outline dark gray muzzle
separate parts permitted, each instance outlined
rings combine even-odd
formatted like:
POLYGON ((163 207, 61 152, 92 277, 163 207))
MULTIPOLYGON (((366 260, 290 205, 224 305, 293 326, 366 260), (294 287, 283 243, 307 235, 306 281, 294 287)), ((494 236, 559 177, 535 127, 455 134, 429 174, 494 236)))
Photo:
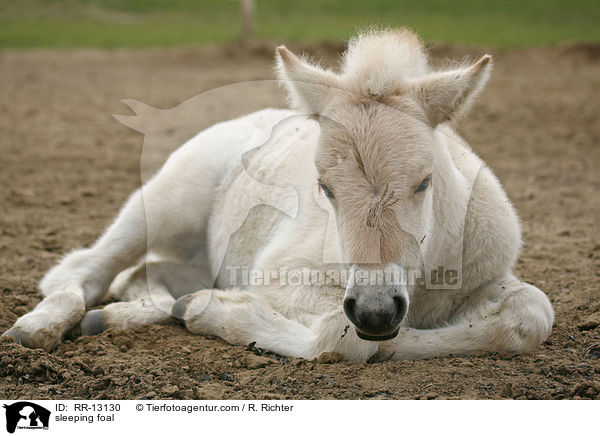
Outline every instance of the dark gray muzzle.
POLYGON ((381 341, 395 338, 399 331, 399 325, 406 314, 408 309, 408 296, 404 286, 387 286, 349 284, 343 302, 344 310, 349 320, 355 325, 357 334, 361 339, 373 341, 381 341))

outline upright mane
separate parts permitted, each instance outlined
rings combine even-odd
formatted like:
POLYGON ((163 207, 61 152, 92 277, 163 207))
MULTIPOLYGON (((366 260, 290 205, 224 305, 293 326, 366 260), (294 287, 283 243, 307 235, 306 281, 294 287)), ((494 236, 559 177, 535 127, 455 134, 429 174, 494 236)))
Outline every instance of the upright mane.
POLYGON ((390 94, 400 88, 403 83, 423 76, 429 72, 428 58, 423 44, 416 34, 406 29, 398 30, 382 30, 360 33, 350 40, 346 51, 343 56, 342 71, 342 79, 347 90, 367 96, 390 94))

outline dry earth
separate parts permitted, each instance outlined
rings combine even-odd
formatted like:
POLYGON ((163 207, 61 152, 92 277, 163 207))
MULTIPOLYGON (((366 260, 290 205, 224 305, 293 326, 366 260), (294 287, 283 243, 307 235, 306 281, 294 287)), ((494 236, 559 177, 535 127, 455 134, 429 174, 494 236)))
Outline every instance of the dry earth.
MULTIPOLYGON (((105 398, 265 399, 470 398, 599 398, 600 394, 600 159, 600 46, 582 45, 495 52, 496 67, 492 80, 475 110, 459 129, 499 176, 522 216, 525 245, 516 269, 519 276, 548 292, 557 313, 553 335, 535 353, 517 356, 481 353, 462 357, 446 357, 414 362, 374 362, 359 364, 340 362, 315 362, 278 357, 242 347, 231 346, 218 339, 192 335, 178 325, 150 326, 131 332, 107 332, 95 337, 78 337, 76 331, 52 353, 23 348, 4 339, 0 344, 0 398, 100 399, 105 398)), ((117 123, 111 113, 130 113, 118 100, 131 97, 157 107, 170 108, 215 87, 243 81, 272 78, 271 44, 259 44, 248 47, 235 46, 156 50, 5 51, 0 53, 0 200, 0 330, 4 331, 40 300, 37 284, 43 273, 67 251, 92 243, 140 181, 140 158, 144 136, 117 123)), ((209 100, 204 110, 197 112, 185 129, 162 132, 170 148, 206 125, 267 105, 281 105, 281 95, 275 88, 258 84, 209 100)), ((329 62, 340 47, 321 45, 304 48, 329 62)), ((432 52, 438 58, 482 52, 436 47, 432 52)))

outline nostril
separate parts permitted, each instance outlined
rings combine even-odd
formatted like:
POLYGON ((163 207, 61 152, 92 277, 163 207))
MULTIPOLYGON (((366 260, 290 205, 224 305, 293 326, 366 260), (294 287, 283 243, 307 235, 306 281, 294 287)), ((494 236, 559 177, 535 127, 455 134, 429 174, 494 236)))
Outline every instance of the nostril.
POLYGON ((355 309, 356 301, 354 298, 350 297, 346 297, 344 300, 343 305, 344 311, 346 315, 351 322, 357 326, 359 325, 359 322, 357 317, 355 313, 355 309))
POLYGON ((394 299, 395 308, 395 312, 391 322, 392 326, 395 326, 400 323, 406 314, 407 308, 407 304, 405 298, 396 295, 393 299, 394 299))

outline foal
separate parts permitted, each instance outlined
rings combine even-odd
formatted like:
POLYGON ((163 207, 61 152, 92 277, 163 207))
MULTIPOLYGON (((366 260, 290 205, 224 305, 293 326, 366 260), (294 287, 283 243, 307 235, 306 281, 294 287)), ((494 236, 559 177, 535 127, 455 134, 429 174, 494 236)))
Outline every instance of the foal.
POLYGON ((92 247, 70 253, 42 279, 40 287, 45 298, 6 333, 27 346, 51 349, 81 320, 82 334, 94 334, 107 329, 128 329, 178 318, 194 333, 216 335, 233 344, 245 345, 250 343, 283 355, 312 358, 326 351, 338 351, 345 359, 359 361, 378 354, 400 359, 415 359, 480 350, 525 352, 533 350, 550 334, 554 312, 544 292, 519 280, 511 273, 522 241, 517 216, 497 178, 448 124, 465 113, 485 84, 492 68, 489 54, 473 64, 450 70, 432 71, 420 40, 413 34, 404 30, 365 33, 351 40, 339 72, 329 71, 297 57, 284 47, 277 48, 277 74, 288 92, 292 110, 267 109, 214 126, 197 135, 172 154, 160 171, 128 200, 111 226, 92 247), (122 300, 99 309, 85 311, 101 302, 108 292, 122 300))

